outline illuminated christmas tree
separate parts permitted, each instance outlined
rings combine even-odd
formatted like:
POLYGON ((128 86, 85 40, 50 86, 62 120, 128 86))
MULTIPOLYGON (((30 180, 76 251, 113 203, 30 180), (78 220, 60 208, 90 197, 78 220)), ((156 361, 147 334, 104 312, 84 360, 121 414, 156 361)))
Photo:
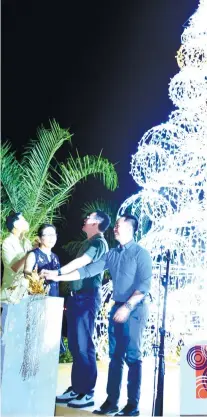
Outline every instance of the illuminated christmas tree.
POLYGON ((132 156, 131 169, 131 174, 141 191, 127 199, 120 208, 119 214, 123 214, 126 210, 139 216, 139 231, 138 235, 139 243, 150 251, 154 264, 154 275, 152 292, 154 300, 153 307, 146 337, 145 352, 150 353, 156 327, 157 318, 162 300, 162 289, 160 285, 160 275, 165 273, 165 256, 160 255, 162 247, 163 255, 168 248, 171 253, 170 282, 166 327, 169 333, 167 346, 170 351, 174 351, 179 340, 186 342, 189 336, 195 340, 206 336, 207 332, 206 316, 207 248, 207 73, 207 0, 200 0, 199 7, 190 19, 181 37, 181 46, 177 54, 177 61, 180 71, 171 80, 169 86, 169 96, 176 108, 169 116, 167 122, 153 128, 146 132, 140 140, 136 154, 132 156), (146 234, 146 223, 149 227, 146 234))
MULTIPOLYGON (((179 344, 197 340, 206 339, 207 329, 206 303, 207 297, 207 17, 207 0, 200 0, 198 9, 189 20, 187 25, 181 37, 181 45, 176 57, 180 70, 171 80, 169 86, 169 96, 176 108, 169 116, 167 122, 153 128, 146 132, 139 142, 137 153, 132 156, 131 169, 131 175, 139 187, 140 192, 128 198, 121 206, 118 213, 119 216, 127 211, 139 216, 139 228, 137 239, 141 245, 149 250, 153 259, 153 278, 152 291, 153 301, 150 318, 145 336, 145 343, 144 350, 147 355, 151 354, 153 344, 158 341, 158 329, 161 323, 161 312, 163 297, 163 290, 160 277, 165 274, 165 252, 169 249, 171 254, 170 277, 166 327, 167 333, 165 346, 168 354, 174 355, 178 352, 179 344)), ((98 317, 95 338, 98 356, 103 357, 107 352, 107 345, 108 339, 107 328, 108 322, 107 313, 110 308, 109 296, 112 292, 112 286, 110 281, 103 286, 103 300, 108 300, 98 317)))

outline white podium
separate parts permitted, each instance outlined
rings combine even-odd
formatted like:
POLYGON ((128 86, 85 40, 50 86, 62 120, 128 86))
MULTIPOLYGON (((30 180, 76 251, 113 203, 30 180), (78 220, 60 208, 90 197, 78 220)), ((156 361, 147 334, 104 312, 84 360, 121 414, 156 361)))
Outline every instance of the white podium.
POLYGON ((200 341, 191 345, 187 345, 183 347, 181 352, 180 371, 181 382, 180 387, 181 388, 180 395, 180 416, 207 416, 207 340, 205 341, 200 341))
POLYGON ((63 308, 63 298, 49 297, 35 295, 25 298, 18 304, 8 306, 8 313, 6 319, 3 338, 5 345, 2 379, 1 396, 2 401, 1 412, 2 417, 12 416, 13 417, 21 416, 34 417, 47 417, 54 416, 57 377, 63 308))

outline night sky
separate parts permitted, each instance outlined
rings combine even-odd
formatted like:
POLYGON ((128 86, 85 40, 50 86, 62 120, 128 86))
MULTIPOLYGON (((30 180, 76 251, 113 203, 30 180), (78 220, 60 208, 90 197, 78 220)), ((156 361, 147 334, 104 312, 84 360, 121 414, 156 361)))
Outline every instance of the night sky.
MULTIPOLYGON (((180 46, 180 37, 185 23, 198 5, 198 0, 80 0, 59 0, 55 2, 51 0, 3 0, 2 11, 2 130, 3 140, 10 139, 20 155, 29 138, 35 137, 36 128, 43 123, 47 127, 49 119, 54 118, 64 127, 69 127, 73 135, 73 149, 78 148, 80 155, 89 154, 98 154, 103 148, 103 155, 117 165, 120 187, 115 193, 106 192, 98 180, 92 180, 76 188, 70 207, 64 213, 69 220, 63 238, 64 243, 75 234, 80 215, 80 208, 84 202, 102 197, 120 202, 137 190, 136 185, 129 174, 131 155, 136 152, 138 142, 147 129, 165 121, 173 106, 168 97, 168 82, 178 70, 175 55, 180 46)), ((62 161, 66 151, 65 147, 57 156, 62 161)))

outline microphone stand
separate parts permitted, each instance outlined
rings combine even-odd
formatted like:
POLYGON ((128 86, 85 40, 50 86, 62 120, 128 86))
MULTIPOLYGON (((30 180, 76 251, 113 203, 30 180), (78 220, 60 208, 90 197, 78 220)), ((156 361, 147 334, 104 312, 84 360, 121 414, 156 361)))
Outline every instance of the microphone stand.
MULTIPOLYGON (((160 335, 159 354, 158 352, 159 360, 158 374, 157 385, 157 393, 155 402, 153 403, 152 416, 163 416, 163 409, 164 387, 165 365, 165 337, 166 331, 165 327, 166 315, 167 299, 168 291, 169 277, 170 257, 170 253, 169 249, 166 253, 167 262, 166 267, 166 275, 163 277, 161 277, 163 288, 164 286, 164 297, 162 317, 162 327, 159 329, 160 335)), ((157 348, 157 346, 154 347, 157 348)))
POLYGON ((156 339, 152 346, 153 348, 155 360, 154 373, 153 393, 152 412, 152 416, 154 416, 154 412, 156 395, 157 377, 158 365, 158 361, 159 341, 159 334, 160 314, 160 304, 161 286, 162 272, 163 254, 164 246, 160 246, 161 253, 159 259, 159 280, 158 299, 158 308, 156 324, 156 339))

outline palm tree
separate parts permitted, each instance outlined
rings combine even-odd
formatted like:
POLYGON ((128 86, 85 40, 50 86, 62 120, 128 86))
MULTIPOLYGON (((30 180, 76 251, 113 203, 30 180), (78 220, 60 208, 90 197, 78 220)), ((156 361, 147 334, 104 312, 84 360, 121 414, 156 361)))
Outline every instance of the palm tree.
POLYGON ((118 183, 117 175, 113 164, 100 156, 88 156, 80 157, 77 151, 75 159, 70 153, 66 163, 58 163, 55 158, 55 154, 65 142, 71 143, 72 134, 66 129, 62 129, 57 122, 54 120, 50 122, 50 130, 42 127, 37 130, 37 139, 30 141, 24 153, 20 162, 17 161, 14 151, 11 151, 11 145, 7 142, 3 144, 1 151, 1 180, 2 184, 1 188, 2 200, 2 239, 7 234, 5 223, 6 216, 12 211, 19 212, 21 211, 30 224, 30 231, 28 237, 32 240, 40 224, 46 222, 53 222, 61 217, 59 209, 71 196, 75 186, 79 182, 86 179, 90 175, 100 178, 107 189, 114 191, 118 183))

